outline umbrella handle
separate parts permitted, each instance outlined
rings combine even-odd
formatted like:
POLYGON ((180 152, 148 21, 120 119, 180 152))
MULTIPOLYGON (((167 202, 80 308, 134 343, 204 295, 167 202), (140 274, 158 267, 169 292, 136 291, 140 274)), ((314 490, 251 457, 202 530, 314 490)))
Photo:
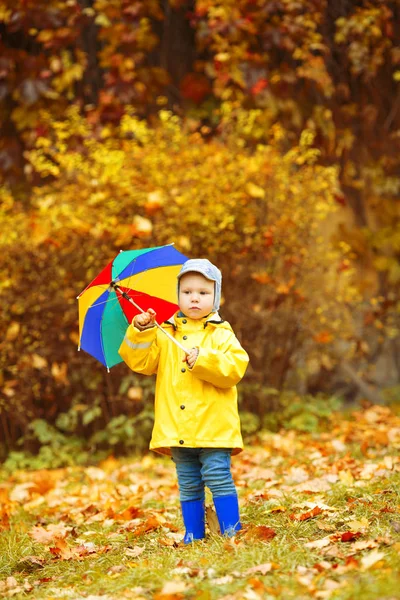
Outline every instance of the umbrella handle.
MULTIPOLYGON (((181 344, 172 336, 155 320, 155 326, 161 331, 187 355, 191 352, 181 344)), ((111 286, 116 290, 118 290, 121 295, 128 301, 136 307, 141 313, 147 312, 144 310, 132 300, 133 299, 114 282, 111 282, 111 286)))

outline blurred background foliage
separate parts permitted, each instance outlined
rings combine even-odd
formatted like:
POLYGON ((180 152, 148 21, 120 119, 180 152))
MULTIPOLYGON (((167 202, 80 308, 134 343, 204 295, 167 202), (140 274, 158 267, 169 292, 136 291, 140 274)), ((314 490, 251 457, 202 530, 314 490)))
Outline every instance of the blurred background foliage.
POLYGON ((36 454, 36 466, 67 464, 72 459, 84 462, 95 452, 145 451, 151 429, 153 381, 133 375, 121 364, 108 373, 90 357, 78 352, 77 295, 118 251, 172 242, 189 257, 204 256, 217 263, 224 275, 222 316, 230 321, 251 357, 251 365, 239 389, 244 432, 250 436, 261 427, 322 428, 328 415, 343 401, 395 402, 400 400, 400 260, 400 1, 249 0, 0 0, 0 334, 0 454, 13 466, 26 466, 28 451, 36 454))

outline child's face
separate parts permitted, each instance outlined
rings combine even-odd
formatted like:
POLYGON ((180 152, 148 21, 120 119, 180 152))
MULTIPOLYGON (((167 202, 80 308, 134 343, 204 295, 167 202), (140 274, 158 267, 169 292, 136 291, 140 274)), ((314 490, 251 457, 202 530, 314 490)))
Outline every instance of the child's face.
POLYGON ((207 279, 199 273, 189 273, 181 276, 179 288, 179 307, 184 314, 193 319, 200 319, 212 312, 214 300, 214 282, 207 279))

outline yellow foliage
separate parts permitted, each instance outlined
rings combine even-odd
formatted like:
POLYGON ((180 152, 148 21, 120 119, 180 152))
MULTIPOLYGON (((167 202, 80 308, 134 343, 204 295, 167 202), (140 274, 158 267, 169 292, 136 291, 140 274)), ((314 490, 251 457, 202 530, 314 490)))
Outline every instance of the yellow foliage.
MULTIPOLYGON (((306 309, 307 319, 316 318, 315 307, 323 307, 324 313, 337 312, 339 287, 348 289, 347 283, 339 286, 335 267, 343 251, 333 249, 328 239, 319 234, 319 224, 335 211, 334 191, 337 186, 337 169, 317 165, 318 152, 312 146, 313 132, 303 131, 299 144, 283 154, 279 151, 280 130, 275 128, 271 145, 261 144, 252 152, 241 143, 245 114, 236 111, 231 127, 231 134, 224 144, 217 140, 205 141, 199 134, 187 132, 177 116, 163 110, 159 114, 159 126, 152 128, 132 115, 124 115, 119 127, 94 137, 75 109, 70 109, 67 122, 52 122, 49 115, 41 115, 53 134, 46 141, 40 140, 28 157, 33 169, 45 178, 50 174, 57 178, 51 184, 35 188, 33 196, 36 218, 51 224, 52 232, 62 242, 73 230, 89 236, 85 242, 91 248, 90 240, 109 239, 115 248, 175 242, 185 252, 206 256, 228 265, 233 260, 247 270, 250 284, 248 297, 264 296, 267 304, 275 297, 288 296, 294 301, 307 298, 306 309), (82 135, 78 150, 72 141, 82 135)), ((259 117, 259 111, 247 113, 247 123, 254 124, 259 117)), ((349 273, 342 273, 341 280, 348 280, 349 273)), ((229 110, 225 107, 227 120, 229 110)))
MULTIPOLYGON (((275 126, 270 141, 251 150, 243 142, 244 115, 235 111, 232 121, 224 116, 229 134, 223 139, 205 139, 187 129, 177 116, 162 110, 153 128, 131 114, 125 115, 119 127, 110 126, 106 137, 99 126, 91 128, 75 107, 69 109, 62 121, 55 121, 44 111, 39 116, 45 133, 26 157, 34 182, 30 211, 24 212, 6 188, 1 189, 0 228, 4 231, 0 269, 1 289, 17 299, 0 318, 0 323, 20 322, 17 316, 33 310, 29 325, 22 319, 19 337, 8 344, 0 358, 7 361, 7 348, 15 347, 13 370, 23 369, 36 391, 17 389, 16 398, 29 392, 47 399, 54 385, 69 387, 78 361, 71 343, 77 326, 76 296, 120 250, 172 243, 189 257, 204 256, 217 263, 223 273, 223 315, 240 333, 244 345, 250 349, 254 373, 275 387, 276 361, 285 356, 281 346, 297 330, 295 341, 301 360, 308 358, 322 365, 319 346, 323 345, 325 358, 336 341, 351 336, 352 329, 348 303, 359 299, 351 296, 351 269, 343 268, 347 247, 335 248, 319 227, 336 209, 337 169, 318 164, 310 132, 303 133, 300 144, 283 153, 280 146, 284 131, 275 126)), ((260 115, 248 113, 248 121, 255 124, 260 115)))
POLYGON ((0 22, 7 23, 9 22, 12 15, 12 13, 11 9, 6 8, 6 7, 2 2, 0 5, 0 22))

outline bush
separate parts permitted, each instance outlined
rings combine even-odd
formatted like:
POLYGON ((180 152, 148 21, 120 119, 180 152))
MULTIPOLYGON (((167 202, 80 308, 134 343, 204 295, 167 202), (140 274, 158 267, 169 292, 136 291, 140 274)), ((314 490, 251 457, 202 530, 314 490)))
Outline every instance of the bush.
MULTIPOLYGON (((95 129, 72 108, 61 122, 53 122, 50 115, 41 114, 43 129, 47 133, 27 155, 33 177, 41 176, 42 184, 33 188, 29 211, 21 211, 21 201, 3 187, 0 225, 5 234, 0 243, 0 292, 2 303, 0 325, 5 334, 0 350, 0 377, 3 388, 0 403, 0 420, 5 448, 11 448, 32 422, 43 419, 63 431, 88 436, 106 431, 130 446, 130 426, 140 417, 147 426, 147 413, 142 413, 149 390, 147 381, 139 377, 134 385, 142 390, 143 399, 129 400, 128 388, 122 390, 120 382, 132 376, 124 365, 116 366, 109 375, 93 358, 78 352, 77 295, 119 250, 175 242, 178 249, 190 256, 205 256, 220 265, 224 277, 222 315, 229 320, 252 358, 246 382, 281 389, 290 376, 298 377, 305 358, 326 362, 331 341, 352 335, 346 307, 355 299, 350 283, 351 270, 336 269, 342 256, 321 233, 321 224, 335 211, 336 168, 318 165, 312 135, 305 130, 299 145, 284 153, 280 148, 284 132, 278 127, 271 132, 271 142, 249 150, 242 141, 235 120, 224 143, 216 139, 205 140, 197 133, 191 133, 175 116, 163 111, 153 129, 127 113, 118 127, 95 129)), ((258 414, 251 397, 244 395, 242 409, 258 414)))

